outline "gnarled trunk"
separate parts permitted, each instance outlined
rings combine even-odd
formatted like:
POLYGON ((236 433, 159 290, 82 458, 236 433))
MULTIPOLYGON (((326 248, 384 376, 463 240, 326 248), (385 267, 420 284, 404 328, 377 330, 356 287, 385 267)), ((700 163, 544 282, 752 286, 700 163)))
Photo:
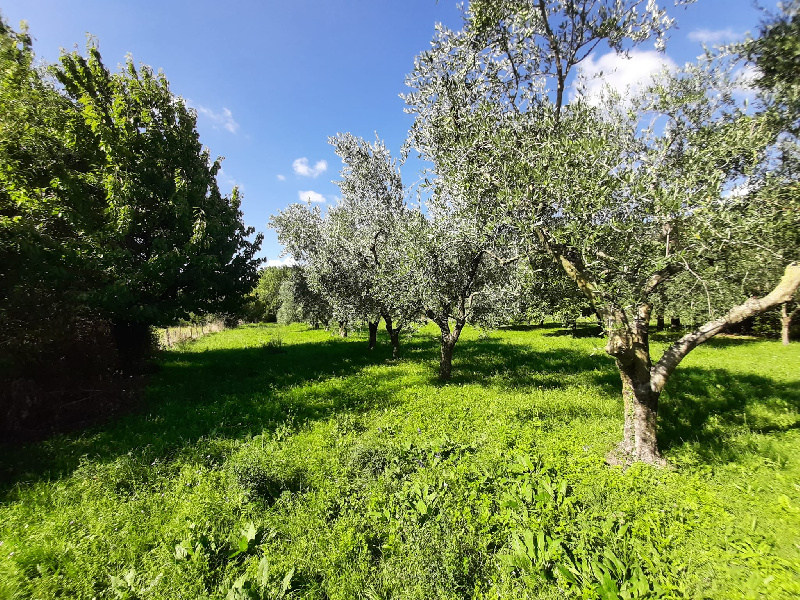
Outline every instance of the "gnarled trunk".
POLYGON ((392 358, 395 359, 399 358, 400 346, 399 336, 402 329, 402 324, 397 327, 393 327, 393 321, 390 315, 387 314, 383 314, 386 329, 389 335, 392 348, 392 358))
POLYGON ((662 464, 663 460, 660 455, 657 442, 657 413, 660 390, 655 390, 651 384, 651 362, 649 350, 649 325, 651 306, 646 303, 639 305, 633 322, 629 322, 624 312, 619 309, 609 309, 608 339, 606 351, 615 358, 621 376, 625 416, 623 434, 623 439, 618 448, 617 462, 639 461, 651 464, 662 464))
POLYGON ((800 311, 800 306, 798 306, 791 312, 788 311, 788 303, 783 303, 781 306, 781 338, 783 345, 790 345, 790 329, 792 320, 800 311))
POLYGON ((665 326, 665 318, 663 312, 659 312, 656 316, 656 331, 660 332, 664 330, 665 326))
POLYGON ((339 326, 339 333, 340 337, 345 338, 348 336, 347 323, 346 321, 340 321, 338 322, 339 326))
POLYGON ((429 318, 432 318, 436 322, 440 329, 440 358, 439 379, 444 380, 450 380, 452 371, 452 358, 455 345, 465 324, 465 319, 456 319, 453 329, 451 331, 449 320, 446 316, 436 319, 429 314, 429 318))
POLYGON ((633 456, 635 445, 635 395, 633 382, 621 367, 619 361, 616 361, 622 383, 622 391, 624 410, 624 419, 623 438, 619 445, 619 451, 626 457, 633 456))
POLYGON ((368 349, 372 350, 376 347, 377 341, 377 333, 379 322, 373 322, 369 321, 368 324, 369 332, 369 336, 368 349))
POLYGON ((452 366, 452 359, 455 342, 450 342, 449 340, 445 340, 443 335, 441 343, 441 351, 439 373, 439 379, 444 380, 448 380, 451 378, 452 366))
MULTIPOLYGON (((618 450, 626 456, 625 461, 634 460, 655 464, 663 464, 656 441, 657 416, 659 396, 671 375, 685 356, 692 350, 725 329, 729 325, 739 323, 775 306, 789 301, 800 286, 800 265, 793 263, 788 266, 780 282, 768 295, 761 298, 751 298, 741 305, 733 307, 723 316, 709 322, 682 337, 668 348, 656 364, 651 366, 647 326, 650 314, 650 306, 645 303, 638 306, 634 322, 630 324, 624 311, 612 307, 607 310, 608 342, 606 346, 607 353, 615 357, 621 375, 625 405, 625 423, 622 442, 618 450)), ((610 457, 614 462, 618 462, 618 457, 610 457)))

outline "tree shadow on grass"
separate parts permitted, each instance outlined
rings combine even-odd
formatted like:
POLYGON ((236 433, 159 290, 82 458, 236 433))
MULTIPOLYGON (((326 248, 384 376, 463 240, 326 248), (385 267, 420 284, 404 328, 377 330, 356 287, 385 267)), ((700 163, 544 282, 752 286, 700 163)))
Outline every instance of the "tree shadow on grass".
POLYGON ((506 331, 514 331, 525 332, 542 330, 549 329, 553 329, 561 326, 551 323, 542 323, 540 324, 524 324, 508 325, 501 327, 501 330, 506 331))
POLYGON ((546 337, 562 337, 585 338, 601 338, 603 335, 603 329, 598 325, 579 325, 576 329, 568 328, 559 328, 545 334, 546 337))
POLYGON ((506 342, 494 338, 460 341, 454 352, 452 377, 450 381, 440 381, 432 372, 430 383, 435 386, 477 384, 510 390, 553 389, 563 388, 573 384, 572 377, 591 371, 598 379, 613 375, 617 378, 613 363, 605 354, 592 354, 580 349, 561 348, 546 350, 506 342))
POLYGON ((730 443, 733 438, 741 434, 783 432, 800 427, 800 381, 780 382, 759 375, 735 373, 722 369, 708 369, 697 367, 687 367, 678 370, 669 381, 659 409, 659 442, 662 450, 679 449, 690 443, 698 459, 711 464, 738 461, 743 451, 753 452, 754 448, 730 443))
MULTIPOLYGON (((720 334, 708 341, 703 345, 721 348, 735 347, 768 341, 766 338, 762 338, 751 336, 720 334)), ((654 332, 650 334, 650 339, 651 343, 667 343, 671 344, 677 341, 691 330, 681 331, 672 331, 666 330, 661 332, 654 332)))
POLYGON ((311 421, 325 420, 340 412, 360 413, 378 406, 391 406, 399 373, 381 373, 380 386, 347 386, 347 379, 368 367, 391 358, 391 349, 385 344, 370 352, 363 339, 333 339, 275 347, 268 345, 231 349, 190 350, 165 353, 160 362, 160 370, 152 379, 140 407, 113 422, 25 446, 0 448, 0 498, 17 483, 60 478, 74 471, 85 458, 103 463, 132 452, 140 453, 149 460, 169 460, 192 449, 186 449, 203 438, 242 439, 274 430, 283 424, 295 427, 311 421), (309 384, 322 384, 320 389, 302 389, 309 384))

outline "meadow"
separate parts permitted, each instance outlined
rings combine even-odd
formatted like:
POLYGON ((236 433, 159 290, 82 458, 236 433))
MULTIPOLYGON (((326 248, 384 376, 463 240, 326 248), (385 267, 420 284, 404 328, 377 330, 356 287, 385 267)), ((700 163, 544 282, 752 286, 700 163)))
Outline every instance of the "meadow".
MULTIPOLYGON (((456 348, 452 382, 437 381, 438 341, 432 326, 403 338, 402 358, 393 361, 385 333, 372 353, 359 332, 345 339, 301 325, 259 325, 218 332, 163 352, 140 406, 111 423, 18 448, 2 448, 0 471, 0 598, 244 599, 249 598, 797 598, 800 589, 800 345, 733 337, 717 338, 690 354, 669 382, 660 407, 659 443, 672 468, 608 467, 604 457, 621 437, 622 405, 618 375, 598 336, 573 336, 555 326, 513 328, 489 333, 467 328, 456 348)), ((673 334, 656 334, 653 355, 657 358, 673 334)))

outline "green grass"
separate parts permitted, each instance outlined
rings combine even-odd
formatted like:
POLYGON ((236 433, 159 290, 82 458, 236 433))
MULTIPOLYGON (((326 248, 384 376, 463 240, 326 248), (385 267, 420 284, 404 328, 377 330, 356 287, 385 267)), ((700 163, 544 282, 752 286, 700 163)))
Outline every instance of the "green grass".
MULTIPOLYGON (((436 380, 438 348, 434 329, 427 328, 404 340, 403 359, 392 362, 387 338, 369 353, 364 335, 343 339, 301 327, 255 326, 220 332, 164 353, 142 409, 109 425, 1 453, 0 469, 0 598, 563 598, 794 598, 800 589, 800 343, 785 349, 775 342, 725 338, 693 351, 669 383, 661 404, 660 443, 674 470, 635 465, 626 471, 606 466, 603 459, 621 435, 622 413, 619 379, 598 338, 573 338, 552 327, 507 330, 486 336, 467 329, 456 347, 453 380, 445 385, 436 380)), ((669 338, 657 336, 653 346, 665 346, 669 338)))

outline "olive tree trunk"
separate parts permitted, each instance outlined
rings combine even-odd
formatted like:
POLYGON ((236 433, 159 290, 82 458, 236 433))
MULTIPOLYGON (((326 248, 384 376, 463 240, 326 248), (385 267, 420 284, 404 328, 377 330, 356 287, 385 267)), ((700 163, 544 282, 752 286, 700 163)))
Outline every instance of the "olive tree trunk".
POLYGON ((450 319, 445 316, 436 317, 430 310, 427 316, 436 323, 440 329, 440 358, 439 379, 444 380, 450 380, 452 372, 452 358, 455 345, 458 340, 466 322, 465 318, 456 318, 452 330, 450 326, 450 319))
POLYGON ((440 356, 439 379, 444 380, 448 380, 451 378, 452 370, 452 359, 455 342, 448 339, 447 340, 443 334, 441 342, 440 356))
POLYGON ((788 303, 786 302, 781 304, 781 338, 783 345, 790 345, 790 327, 793 319, 800 311, 800 305, 796 307, 793 311, 788 312, 788 303))
POLYGON ((657 412, 660 390, 655 390, 651 385, 651 362, 649 348, 649 323, 651 312, 651 305, 644 303, 637 306, 637 312, 632 323, 621 309, 610 309, 606 320, 608 332, 606 348, 607 353, 614 357, 620 374, 625 415, 622 441, 618 449, 624 461, 636 460, 653 464, 663 464, 658 448, 656 437, 657 412))
POLYGON ((733 307, 723 316, 708 322, 682 337, 667 349, 656 364, 651 364, 648 335, 648 329, 651 307, 648 303, 639 304, 632 323, 623 310, 611 308, 606 311, 606 318, 608 333, 607 353, 614 357, 620 372, 625 412, 623 439, 618 448, 609 458, 610 463, 638 461, 653 464, 663 464, 656 439, 658 401, 666 383, 679 364, 688 353, 723 330, 726 326, 738 323, 780 304, 790 301, 800 285, 800 265, 793 263, 787 267, 779 284, 767 295, 761 298, 752 298, 740 305, 733 307))
POLYGON ((369 336, 368 349, 372 350, 376 347, 377 343, 377 334, 379 322, 375 322, 369 321, 368 324, 369 332, 369 336))
POLYGON ((387 312, 382 315, 384 320, 386 329, 389 335, 392 348, 392 358, 395 359, 399 358, 400 350, 400 341, 399 339, 401 331, 403 327, 402 323, 395 327, 392 317, 387 312))

